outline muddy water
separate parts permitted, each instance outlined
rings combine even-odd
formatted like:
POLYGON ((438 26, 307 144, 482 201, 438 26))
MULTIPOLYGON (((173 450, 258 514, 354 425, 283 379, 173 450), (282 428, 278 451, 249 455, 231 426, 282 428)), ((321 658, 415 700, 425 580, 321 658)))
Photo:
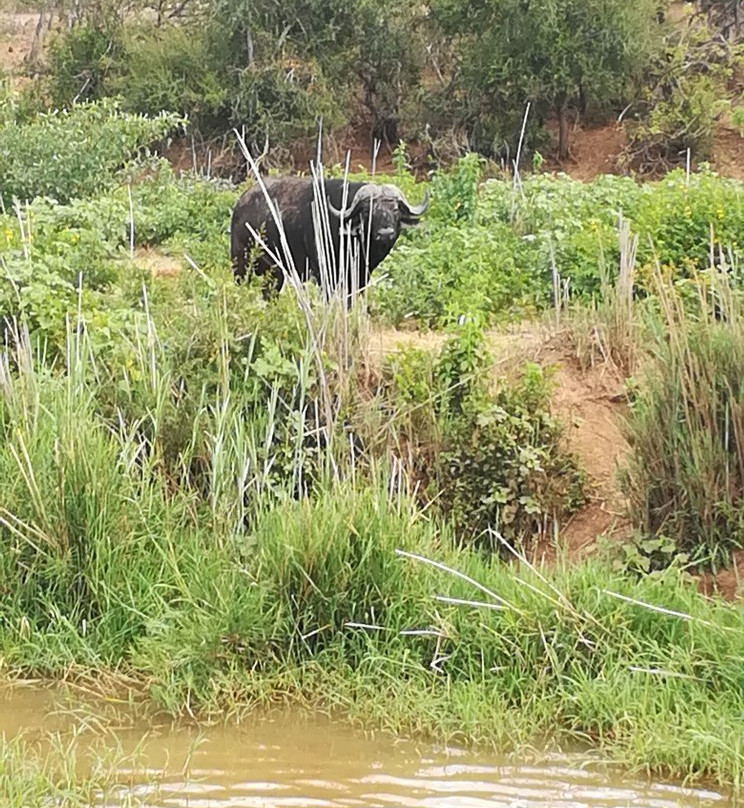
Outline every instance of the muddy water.
MULTIPOLYGON (((307 719, 286 712, 228 728, 196 728, 134 718, 120 709, 91 713, 68 704, 60 710, 59 698, 39 689, 0 689, 0 732, 8 737, 23 732, 30 737, 51 730, 61 730, 83 722, 113 734, 125 750, 142 749, 136 769, 122 767, 120 804, 132 798, 148 808, 327 808, 334 806, 415 806, 423 808, 601 808, 633 806, 637 808, 698 808, 729 805, 727 798, 713 790, 694 789, 587 771, 578 759, 564 758, 539 765, 511 763, 468 751, 391 739, 388 735, 366 736, 329 719, 307 719)), ((107 808, 117 805, 107 800, 107 808)))

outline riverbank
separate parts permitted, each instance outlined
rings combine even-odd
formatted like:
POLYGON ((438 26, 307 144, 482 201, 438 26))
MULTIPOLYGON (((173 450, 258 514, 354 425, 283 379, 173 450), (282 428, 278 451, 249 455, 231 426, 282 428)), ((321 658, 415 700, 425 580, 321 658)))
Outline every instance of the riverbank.
POLYGON ((69 808, 98 804, 119 808, 141 805, 157 808, 196 804, 217 808, 230 805, 251 805, 378 806, 382 804, 409 805, 457 801, 464 808, 478 808, 485 800, 494 805, 529 804, 533 801, 554 806, 586 805, 593 808, 650 803, 660 808, 723 808, 729 804, 726 795, 714 789, 698 788, 623 774, 584 753, 564 754, 525 753, 514 759, 459 747, 408 740, 385 733, 360 733, 341 721, 295 710, 276 709, 243 722, 203 726, 187 720, 170 721, 127 704, 97 699, 83 689, 19 684, 0 690, 0 799, 5 808, 42 808, 54 795, 69 808))
MULTIPOLYGON (((277 704, 335 715, 372 730, 515 753, 547 743, 550 750, 581 745, 626 768, 741 790, 744 767, 744 617, 740 604, 703 596, 692 567, 721 572, 742 546, 743 434, 744 322, 728 268, 741 260, 741 185, 712 175, 676 173, 653 185, 608 176, 589 186, 550 176, 482 181, 475 154, 431 178, 432 204, 425 225, 401 236, 374 288, 351 311, 311 283, 265 301, 256 278, 237 286, 230 271, 227 230, 237 190, 151 160, 123 178, 118 168, 175 123, 173 117, 136 120, 105 104, 7 126, 12 183, 1 222, 3 347, 0 374, 0 667, 7 676, 95 683, 100 696, 138 697, 171 715, 230 721, 277 704), (489 328, 528 320, 562 324, 573 355, 502 335, 489 328), (381 318, 390 326, 440 328, 444 336, 373 355, 381 318), (624 455, 626 507, 613 484, 615 455, 624 455), (97 146, 97 161, 76 165, 83 143, 97 146), (616 516, 628 531, 622 540, 607 541, 616 516), (602 432, 585 428, 593 415, 602 416, 602 432), (13 195, 34 200, 11 211, 13 195), (160 260, 175 255, 178 272, 160 260), (47 174, 51 162, 70 170, 47 174)), ((420 201, 425 189, 402 169, 390 179, 420 201)))
POLYGON ((744 657, 744 614, 733 604, 705 598, 677 569, 635 581, 594 561, 542 569, 487 560, 472 552, 448 549, 449 542, 403 497, 392 497, 380 486, 361 491, 346 487, 319 497, 315 503, 298 503, 269 513, 257 523, 249 553, 218 545, 208 535, 156 534, 126 552, 126 589, 139 596, 125 605, 121 588, 108 578, 108 607, 93 625, 60 616, 44 628, 34 626, 21 610, 5 614, 0 639, 4 670, 49 677, 84 676, 99 682, 102 695, 122 677, 170 713, 233 718, 270 705, 289 704, 345 715, 360 725, 413 736, 517 752, 548 738, 553 748, 582 742, 627 768, 720 785, 740 792, 744 757, 744 730, 741 722, 744 657))

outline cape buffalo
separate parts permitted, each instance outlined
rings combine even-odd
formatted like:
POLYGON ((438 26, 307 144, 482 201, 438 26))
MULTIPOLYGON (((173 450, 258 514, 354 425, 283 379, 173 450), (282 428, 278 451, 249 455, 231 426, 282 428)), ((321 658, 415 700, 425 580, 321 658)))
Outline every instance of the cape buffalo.
MULTIPOLYGON (((346 277, 347 290, 366 287, 371 272, 380 264, 394 246, 402 227, 416 225, 429 205, 429 192, 420 206, 411 205, 395 185, 329 179, 320 184, 306 177, 268 178, 264 183, 266 194, 259 183, 244 192, 234 208, 231 224, 231 253, 234 273, 238 282, 245 277, 255 240, 248 225, 256 231, 270 251, 283 263, 286 259, 279 230, 266 198, 267 193, 281 219, 286 240, 296 272, 303 280, 312 277, 325 288, 337 285, 341 279, 340 265, 342 260, 347 269, 353 265, 349 258, 355 251, 358 255, 358 274, 356 278, 346 277), (327 203, 327 231, 325 217, 314 204, 319 187, 324 189, 327 203), (316 241, 316 223, 321 222, 319 239, 323 260, 319 259, 316 241), (345 260, 340 258, 341 232, 345 233, 344 250, 345 260)), ((273 288, 281 289, 285 275, 273 258, 261 248, 252 270, 260 276, 269 272, 273 288)))

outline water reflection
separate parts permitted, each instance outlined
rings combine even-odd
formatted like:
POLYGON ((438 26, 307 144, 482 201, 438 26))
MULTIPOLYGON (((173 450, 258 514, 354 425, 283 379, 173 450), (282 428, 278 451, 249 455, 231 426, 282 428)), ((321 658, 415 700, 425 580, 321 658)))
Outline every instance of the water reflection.
MULTIPOLYGON (((684 788, 601 774, 568 765, 565 760, 543 765, 514 765, 454 748, 441 748, 395 740, 383 735, 367 737, 340 724, 321 719, 308 720, 289 713, 233 727, 199 730, 186 726, 164 725, 155 728, 136 723, 116 731, 116 737, 127 750, 142 744, 143 732, 149 733, 140 759, 145 768, 120 772, 127 785, 119 794, 120 805, 133 798, 148 808, 301 808, 412 806, 419 808, 674 808, 727 807, 728 800, 713 790, 684 788)), ((12 697, 0 698, 0 731, 11 734, 37 726, 49 729, 48 696, 31 691, 19 691, 12 697)))

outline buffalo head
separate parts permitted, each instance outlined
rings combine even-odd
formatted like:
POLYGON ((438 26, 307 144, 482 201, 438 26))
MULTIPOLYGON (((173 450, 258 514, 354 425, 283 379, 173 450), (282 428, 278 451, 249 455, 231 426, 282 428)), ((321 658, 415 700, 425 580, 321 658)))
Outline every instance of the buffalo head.
POLYGON ((328 201, 329 211, 343 223, 350 224, 352 233, 367 232, 371 241, 389 249, 393 246, 399 235, 402 227, 416 225, 429 206, 429 194, 427 190, 423 203, 417 206, 412 206, 398 187, 390 184, 377 185, 372 183, 367 183, 358 190, 347 209, 339 210, 328 201))

